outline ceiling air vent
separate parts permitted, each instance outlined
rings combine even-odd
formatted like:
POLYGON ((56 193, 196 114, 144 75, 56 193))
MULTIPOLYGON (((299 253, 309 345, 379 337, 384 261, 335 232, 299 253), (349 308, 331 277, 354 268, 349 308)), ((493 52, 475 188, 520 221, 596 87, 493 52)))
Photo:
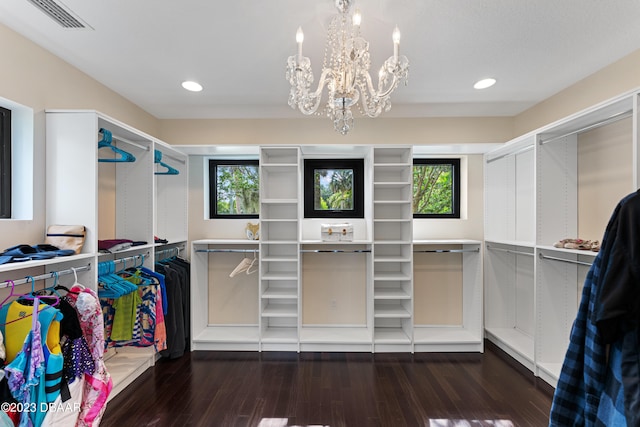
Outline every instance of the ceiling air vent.
POLYGON ((69 29, 81 29, 89 27, 86 23, 83 22, 77 17, 65 6, 52 0, 27 0, 30 2, 63 27, 69 29))

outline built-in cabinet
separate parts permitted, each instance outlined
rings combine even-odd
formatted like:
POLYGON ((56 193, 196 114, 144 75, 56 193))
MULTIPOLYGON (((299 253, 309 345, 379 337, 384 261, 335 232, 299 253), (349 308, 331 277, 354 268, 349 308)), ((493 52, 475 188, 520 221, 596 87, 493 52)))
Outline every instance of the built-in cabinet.
POLYGON ((589 250, 558 248, 553 244, 567 238, 601 241, 609 218, 619 200, 638 188, 636 118, 637 94, 622 96, 520 137, 485 155, 485 331, 488 338, 548 383, 555 386, 560 373, 586 275, 597 253, 589 250))
POLYGON ((365 164, 365 218, 354 220, 354 240, 326 242, 320 239, 320 224, 337 220, 304 218, 302 178, 304 158, 337 158, 343 150, 332 153, 330 147, 323 150, 292 146, 264 146, 259 148, 260 190, 260 240, 201 239, 192 242, 192 282, 193 350, 312 351, 410 352, 417 351, 483 351, 482 307, 482 242, 475 240, 414 240, 412 204, 413 148, 406 146, 359 147, 348 156, 361 156, 365 164), (231 274, 246 257, 257 257, 260 264, 256 274, 231 274))
MULTIPOLYGON (((89 270, 78 275, 78 282, 97 291, 98 263, 105 261, 128 260, 133 266, 133 259, 152 270, 157 252, 172 249, 174 254, 187 246, 187 199, 188 157, 169 145, 99 112, 84 110, 52 110, 46 112, 46 225, 83 225, 87 232, 81 254, 68 258, 62 258, 42 264, 45 270, 64 269, 77 264, 86 265, 89 270), (143 243, 124 251, 108 254, 98 252, 98 240, 125 239, 143 243), (111 133, 112 145, 131 154, 136 160, 127 162, 99 161, 121 158, 111 148, 98 148, 98 141, 104 138, 106 133, 111 133), (176 169, 178 173, 166 174, 167 170, 159 161, 176 169), (155 244, 155 236, 167 240, 167 244, 155 244)), ((111 397, 115 395, 147 368, 155 363, 156 354, 153 348, 123 348, 109 351, 105 356, 107 368, 115 385, 111 397)), ((24 268, 28 265, 7 265, 5 269, 24 268)))

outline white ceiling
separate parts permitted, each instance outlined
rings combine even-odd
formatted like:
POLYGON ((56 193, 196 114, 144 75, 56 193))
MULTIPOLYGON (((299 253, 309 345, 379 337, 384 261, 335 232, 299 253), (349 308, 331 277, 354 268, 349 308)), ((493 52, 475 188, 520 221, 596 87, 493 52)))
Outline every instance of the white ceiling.
MULTIPOLYGON (((286 105, 289 89, 285 76, 286 57, 296 53, 295 32, 300 24, 305 31, 304 54, 310 57, 317 78, 322 60, 328 22, 335 11, 332 0, 179 0, 63 0, 63 4, 93 29, 65 30, 26 0, 1 0, 0 21, 86 73, 158 118, 269 118, 302 116, 286 105), (205 88, 201 93, 187 93, 179 84, 186 79, 198 80, 205 88)), ((401 52, 410 59, 409 85, 399 87, 392 97, 392 110, 385 115, 395 117, 477 116, 514 115, 611 63, 640 48, 640 0, 361 0, 356 2, 363 15, 362 31, 372 48, 372 74, 392 52, 391 32, 397 23, 402 33, 401 52), (481 91, 472 89, 474 81, 489 76, 499 80, 494 87, 481 91)))

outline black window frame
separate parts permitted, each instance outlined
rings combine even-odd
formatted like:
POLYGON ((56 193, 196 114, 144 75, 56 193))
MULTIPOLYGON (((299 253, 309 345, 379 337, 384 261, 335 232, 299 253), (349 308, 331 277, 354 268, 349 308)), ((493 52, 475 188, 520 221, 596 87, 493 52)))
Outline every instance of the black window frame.
POLYGON ((413 219, 460 219, 461 215, 460 209, 461 205, 461 192, 460 177, 461 173, 460 166, 460 158, 420 158, 415 160, 414 158, 412 172, 412 200, 415 193, 415 184, 413 181, 415 166, 436 165, 446 164, 452 166, 453 179, 452 198, 452 204, 453 212, 449 214, 427 213, 415 213, 416 206, 413 207, 413 219))
MULTIPOLYGON (((259 213, 255 214, 217 214, 217 167, 220 166, 247 165, 251 165, 257 168, 259 167, 259 162, 257 159, 253 160, 239 159, 209 159, 209 219, 254 219, 259 218, 259 213)), ((258 189, 260 189, 260 183, 258 183, 258 189)))
POLYGON ((365 196, 364 183, 364 159, 360 158, 352 159, 304 159, 304 169, 303 173, 304 179, 304 218, 349 219, 364 218, 364 200, 365 196), (325 210, 315 209, 314 202, 314 171, 318 169, 353 169, 354 209, 350 210, 325 210))
POLYGON ((12 142, 11 110, 0 106, 0 196, 0 218, 6 219, 11 217, 12 208, 11 204, 12 196, 12 142))

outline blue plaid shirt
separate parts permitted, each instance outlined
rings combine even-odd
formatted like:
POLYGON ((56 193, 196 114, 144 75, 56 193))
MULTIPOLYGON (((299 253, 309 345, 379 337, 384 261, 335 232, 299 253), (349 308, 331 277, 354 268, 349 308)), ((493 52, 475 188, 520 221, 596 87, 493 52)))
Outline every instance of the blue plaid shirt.
MULTIPOLYGON (((640 248, 640 242, 635 233, 629 233, 628 227, 619 227, 619 213, 623 210, 622 221, 639 218, 640 197, 633 193, 622 200, 616 208, 607 226, 600 251, 596 257, 586 277, 578 312, 571 331, 569 345, 552 402, 549 426, 556 427, 579 426, 612 426, 619 427, 640 425, 638 406, 638 364, 638 328, 628 328, 629 322, 619 322, 625 326, 614 341, 609 330, 605 337, 594 321, 601 327, 601 320, 611 313, 603 313, 602 298, 608 298, 603 293, 603 282, 610 268, 617 272, 611 276, 618 277, 619 263, 628 260, 617 260, 611 255, 620 249, 616 246, 624 240, 633 240, 640 248), (625 204, 634 198, 633 207, 624 212, 625 204), (618 236, 618 231, 624 231, 624 236, 618 236), (608 352, 606 342, 610 342, 608 352), (625 404, 627 409, 625 418, 625 404)), ((612 288, 608 282, 605 287, 612 288)), ((633 283, 637 288, 639 283, 633 283)))

